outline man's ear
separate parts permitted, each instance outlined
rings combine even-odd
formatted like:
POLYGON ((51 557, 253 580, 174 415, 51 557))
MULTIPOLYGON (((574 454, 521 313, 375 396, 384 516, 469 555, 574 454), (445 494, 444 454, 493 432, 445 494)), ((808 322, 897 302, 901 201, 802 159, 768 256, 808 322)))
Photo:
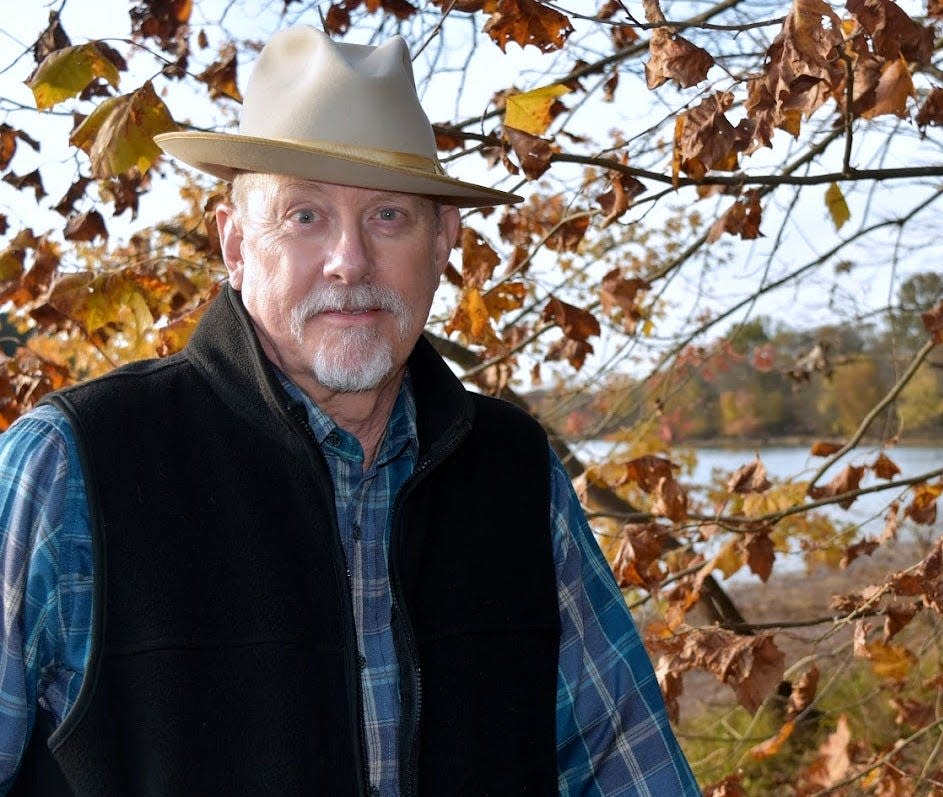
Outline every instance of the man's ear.
POLYGON ((439 210, 440 214, 436 242, 436 264, 439 276, 443 273, 448 264, 451 251, 457 239, 461 223, 458 207, 442 204, 439 210))
POLYGON ((219 204, 216 209, 216 220, 220 241, 223 260, 229 273, 229 279, 233 288, 237 290, 241 288, 243 273, 243 262, 242 249, 243 233, 235 210, 232 205, 224 202, 219 204))

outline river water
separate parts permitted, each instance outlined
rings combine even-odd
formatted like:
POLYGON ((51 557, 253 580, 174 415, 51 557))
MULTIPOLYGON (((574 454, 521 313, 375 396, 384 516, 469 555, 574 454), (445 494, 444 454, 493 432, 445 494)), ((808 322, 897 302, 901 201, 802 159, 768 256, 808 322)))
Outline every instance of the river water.
MULTIPOLYGON (((759 449, 720 447, 698 447, 690 449, 695 459, 694 466, 682 472, 679 479, 689 490, 697 492, 709 485, 715 472, 722 473, 724 482, 738 468, 753 461, 758 452, 771 481, 808 481, 826 459, 810 456, 809 447, 793 446, 773 446, 759 449)), ((910 495, 902 488, 859 496, 847 511, 836 506, 823 510, 837 522, 860 526, 860 537, 881 535, 885 522, 884 518, 891 502, 898 498, 902 501, 899 538, 907 540, 917 535, 924 539, 939 536, 943 531, 943 502, 939 508, 938 518, 934 526, 917 526, 903 518, 903 507, 910 502, 910 495)), ((901 472, 895 479, 911 478, 943 467, 943 449, 933 446, 900 446, 884 450, 885 455, 897 465, 901 472)), ((842 458, 818 483, 824 485, 848 464, 860 466, 873 463, 880 452, 875 448, 863 448, 842 458)), ((612 451, 612 444, 605 441, 587 441, 576 448, 585 462, 598 461, 612 451)), ((859 485, 863 488, 882 483, 869 470, 859 485)))

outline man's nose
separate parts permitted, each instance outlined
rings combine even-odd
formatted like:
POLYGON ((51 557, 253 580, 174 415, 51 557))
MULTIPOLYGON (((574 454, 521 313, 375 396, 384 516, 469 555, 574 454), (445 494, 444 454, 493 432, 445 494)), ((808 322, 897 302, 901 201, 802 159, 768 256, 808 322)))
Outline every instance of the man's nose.
POLYGON ((354 284, 369 278, 373 272, 373 263, 371 253, 363 231, 358 223, 351 222, 341 225, 333 248, 325 262, 324 275, 329 280, 342 282, 348 284, 354 284))

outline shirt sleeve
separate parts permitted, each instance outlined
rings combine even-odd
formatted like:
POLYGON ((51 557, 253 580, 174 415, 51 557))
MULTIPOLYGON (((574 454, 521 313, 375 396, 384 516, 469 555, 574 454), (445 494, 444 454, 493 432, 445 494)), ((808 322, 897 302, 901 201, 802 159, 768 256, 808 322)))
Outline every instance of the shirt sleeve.
POLYGON ((557 723, 559 795, 569 797, 657 796, 700 797, 701 792, 669 724, 663 700, 653 667, 610 569, 597 544, 562 463, 551 450, 551 518, 562 630, 558 677, 557 723))
POLYGON ((78 456, 67 421, 55 409, 43 407, 17 420, 0 438, 0 576, 3 593, 3 612, 0 621, 0 795, 10 789, 33 726, 37 704, 49 709, 59 722, 78 696, 89 651, 92 605, 92 553, 87 501, 78 456))

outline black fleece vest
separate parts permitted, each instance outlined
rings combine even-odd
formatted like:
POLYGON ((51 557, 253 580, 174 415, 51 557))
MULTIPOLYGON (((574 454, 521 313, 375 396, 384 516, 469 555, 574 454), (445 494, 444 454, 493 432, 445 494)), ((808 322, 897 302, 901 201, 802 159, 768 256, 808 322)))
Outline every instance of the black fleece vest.
MULTIPOLYGON (((48 740, 48 717, 42 714, 15 795, 361 795, 366 793, 358 656, 345 563, 337 529, 329 472, 298 406, 292 406, 263 355, 238 295, 229 288, 215 301, 185 352, 166 360, 135 364, 54 397, 74 428, 83 461, 95 535, 97 588, 92 657, 77 706, 48 740)), ((419 464, 395 502, 390 557, 402 699, 401 787, 403 795, 550 795, 556 792, 555 708, 559 621, 550 530, 547 441, 537 423, 511 406, 467 393, 423 339, 408 364, 416 393, 420 448, 419 464)))

